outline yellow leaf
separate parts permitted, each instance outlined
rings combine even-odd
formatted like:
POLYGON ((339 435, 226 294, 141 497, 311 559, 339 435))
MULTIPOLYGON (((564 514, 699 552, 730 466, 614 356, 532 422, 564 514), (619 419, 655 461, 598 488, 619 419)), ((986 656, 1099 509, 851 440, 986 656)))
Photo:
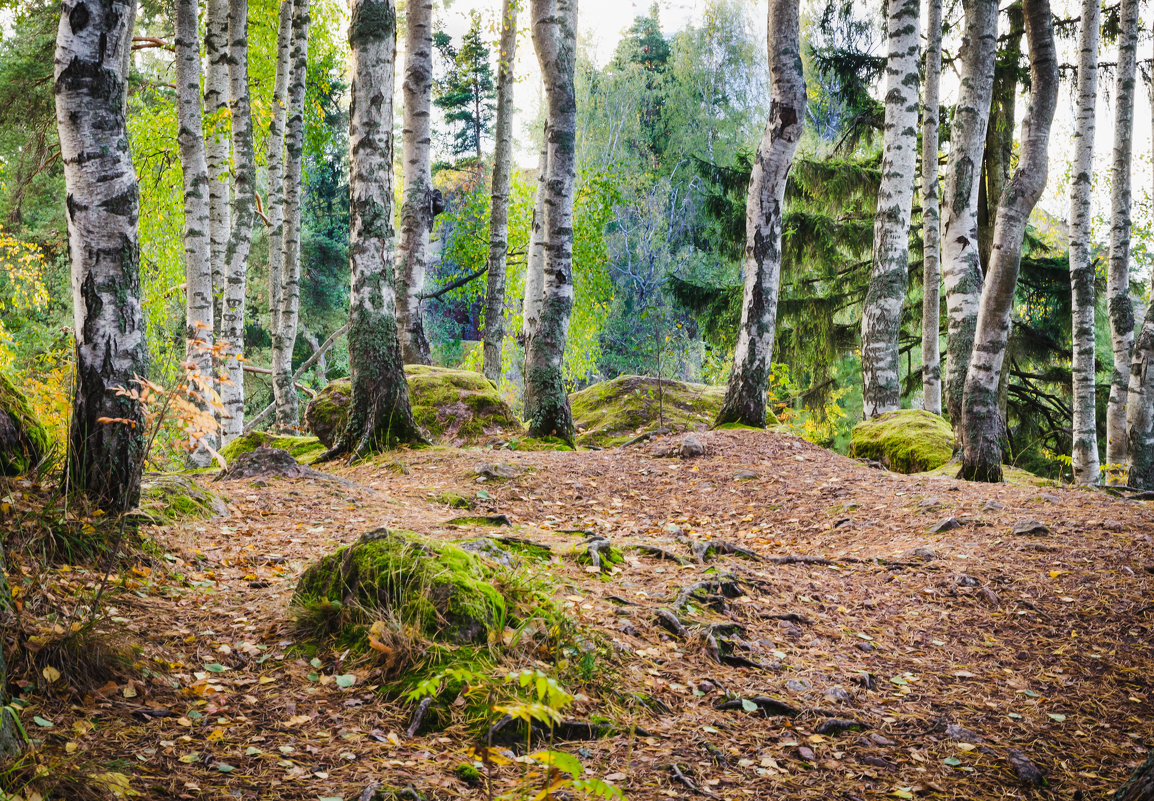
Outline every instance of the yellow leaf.
POLYGON ((51 683, 58 681, 61 677, 60 672, 55 668, 51 666, 45 666, 41 672, 44 678, 51 683))

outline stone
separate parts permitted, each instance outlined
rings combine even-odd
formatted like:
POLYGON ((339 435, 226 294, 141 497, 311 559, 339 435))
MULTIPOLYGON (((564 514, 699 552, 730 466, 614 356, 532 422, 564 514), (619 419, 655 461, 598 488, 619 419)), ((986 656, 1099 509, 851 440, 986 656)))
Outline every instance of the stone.
POLYGON ((1039 787, 1045 786, 1047 782, 1044 774, 1029 758, 1024 752, 1018 749, 1010 748, 1007 752, 1007 759, 1015 771, 1019 781, 1028 786, 1039 787))
POLYGON ((705 445, 695 436, 691 434, 685 436, 682 440, 679 451, 680 457, 684 459, 695 458, 705 455, 705 445))
POLYGON ((826 703, 845 704, 850 703, 852 699, 848 691, 839 686, 834 686, 826 689, 823 694, 822 698, 826 703))
POLYGON ((912 557, 920 559, 924 561, 931 561, 939 558, 939 555, 933 549, 923 546, 911 550, 908 554, 912 557))
POLYGON ((1023 519, 1015 523, 1011 530, 1010 534, 1014 536, 1046 536, 1052 533, 1050 529, 1044 524, 1036 520, 1028 519, 1023 519))
POLYGON ((477 465, 474 471, 477 476, 487 479, 509 479, 517 477, 523 473, 525 469, 516 465, 505 463, 482 463, 477 465))
POLYGON ((747 471, 739 471, 735 473, 733 477, 735 481, 740 481, 755 480, 759 477, 757 473, 745 470, 747 471))
POLYGON ((958 724, 951 723, 946 726, 944 734, 948 739, 975 744, 984 743, 986 740, 974 732, 958 724))
POLYGON ((987 512, 1004 510, 1006 508, 1004 504, 994 500, 987 500, 982 507, 982 511, 987 512))
POLYGON ((950 516, 936 523, 929 528, 929 533, 942 533, 956 529, 961 527, 961 523, 954 517, 950 516))
POLYGON ((327 474, 299 464, 288 451, 267 447, 259 447, 254 450, 243 453, 218 474, 216 481, 229 481, 256 478, 304 478, 336 482, 351 485, 347 480, 333 475, 327 474))
POLYGON ((788 679, 785 684, 787 690, 796 693, 804 693, 810 690, 813 686, 806 680, 788 679))
POLYGON ((980 582, 975 577, 963 574, 955 577, 955 583, 961 587, 974 587, 979 586, 980 582))

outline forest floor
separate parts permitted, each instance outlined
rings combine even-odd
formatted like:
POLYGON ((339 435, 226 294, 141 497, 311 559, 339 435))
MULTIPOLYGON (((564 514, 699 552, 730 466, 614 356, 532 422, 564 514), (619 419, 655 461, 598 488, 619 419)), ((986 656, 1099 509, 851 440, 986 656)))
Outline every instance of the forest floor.
MULTIPOLYGON (((512 534, 551 546, 557 598, 581 625, 599 631, 605 642, 590 682, 571 714, 609 716, 620 726, 616 735, 560 745, 634 799, 1108 798, 1154 743, 1154 506, 1083 490, 970 484, 939 476, 904 476, 868 467, 785 434, 721 430, 699 435, 707 454, 695 459, 656 458, 646 446, 576 453, 433 449, 395 452, 354 467, 326 467, 352 484, 304 479, 211 484, 228 499, 230 517, 154 528, 147 533, 163 551, 117 578, 108 611, 156 675, 114 679, 82 696, 38 692, 23 718, 40 745, 25 772, 78 777, 60 797, 87 797, 83 784, 148 799, 358 799, 373 782, 416 789, 425 798, 485 797, 454 774, 475 739, 461 726, 407 739, 412 705, 382 700, 372 660, 323 651, 316 667, 298 649, 289 602, 301 571, 312 561, 382 524, 449 541, 489 532, 445 524, 462 513, 432 498, 446 492, 481 498, 475 514, 507 514, 512 534), (755 668, 718 664, 700 638, 679 639, 656 623, 654 612, 688 586, 731 572, 744 590, 712 616, 741 623, 755 668), (581 538, 565 530, 597 532, 619 547, 647 543, 688 558, 692 542, 729 542, 763 558, 726 555, 682 565, 632 550, 608 577, 592 573, 568 554, 581 538), (775 698, 801 710, 795 718, 716 708, 725 696, 775 698), (526 468, 514 479, 477 483, 476 466, 488 461, 526 468), (607 684, 658 699, 649 709, 605 699, 607 684), (1045 774, 1046 787, 1027 787, 1017 773, 1023 757, 1045 774), (863 730, 835 731, 830 718, 855 721, 863 730), (949 516, 960 525, 936 534, 929 530, 949 516), (357 677, 353 686, 339 686, 336 675, 357 677)), ((99 574, 74 568, 52 580, 92 586, 99 574)), ((519 765, 500 774, 496 787, 508 788, 519 765)))

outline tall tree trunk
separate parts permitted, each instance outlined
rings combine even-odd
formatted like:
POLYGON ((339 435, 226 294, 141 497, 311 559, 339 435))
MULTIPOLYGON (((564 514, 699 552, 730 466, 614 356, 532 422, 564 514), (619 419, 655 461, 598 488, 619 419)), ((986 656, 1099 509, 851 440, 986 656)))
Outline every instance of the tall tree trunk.
POLYGON ((1142 327, 1134 344, 1127 403, 1127 417, 1129 466, 1127 484, 1145 490, 1154 490, 1154 301, 1148 305, 1142 327))
POLYGON ((1058 96, 1058 70, 1049 0, 1024 0, 1025 24, 1030 56, 1031 84, 1030 102, 1023 124, 1019 165, 1004 192, 998 208, 989 268, 982 294, 970 364, 965 384, 963 400, 961 477, 972 480, 997 482, 1002 480, 1002 446, 1005 428, 998 404, 998 390, 1011 321, 1011 314, 1026 227, 1031 213, 1045 187, 1048 169, 1048 142, 1058 96))
MULTIPOLYGON (((184 204, 183 246, 186 283, 186 358, 207 381, 213 374, 211 351, 213 340, 213 296, 209 210, 209 181, 206 157, 201 100, 201 69, 198 21, 198 0, 177 0, 175 33, 178 136, 183 174, 184 204)), ((191 460, 196 467, 206 467, 212 459, 210 449, 215 446, 215 431, 205 433, 199 441, 189 443, 193 448, 191 460)), ((207 394, 198 399, 201 410, 209 414, 211 408, 207 394)), ((209 381, 206 385, 194 388, 200 392, 210 391, 213 382, 209 381)))
POLYGON ((204 108, 208 118, 206 138, 206 157, 209 180, 210 227, 210 256, 212 268, 214 305, 214 336, 220 337, 224 295, 225 291, 226 252, 231 233, 230 186, 230 115, 228 21, 230 0, 207 0, 205 48, 206 56, 206 74, 204 88, 204 108))
POLYGON ((766 395, 776 324, 781 261, 782 215, 786 181, 803 130, 806 105, 806 88, 801 67, 798 0, 781 0, 768 3, 768 52, 771 94, 769 116, 753 165, 747 197, 743 307, 733 366, 724 400, 715 425, 735 422, 763 428, 766 420, 766 395))
POLYGON ((296 0, 293 9, 287 117, 285 132, 285 153, 282 197, 284 205, 281 269, 281 294, 277 325, 273 332, 272 353, 273 387, 277 409, 276 420, 282 426, 296 428, 299 424, 299 406, 297 393, 292 377, 292 357, 297 336, 300 291, 301 209, 302 160, 304 132, 304 111, 307 68, 307 50, 310 13, 308 0, 296 0))
POLYGON ((908 280, 909 237, 917 153, 919 58, 919 0, 888 0, 888 49, 885 96, 885 122, 881 181, 878 194, 871 274, 862 317, 862 355, 864 412, 867 419, 900 408, 900 362, 898 341, 908 280))
POLYGON ((540 316, 535 329, 529 337, 526 352, 525 383, 525 412, 531 436, 553 436, 572 442, 576 433, 563 378, 563 362, 574 296, 572 279, 573 215, 576 168, 576 113, 575 76, 577 13, 577 0, 531 0, 532 34, 545 85, 547 120, 548 171, 544 187, 543 277, 540 316))
POLYGON ((68 454, 69 480, 101 508, 111 511, 126 511, 137 504, 145 447, 143 410, 138 403, 117 393, 148 373, 148 355, 141 298, 138 230, 139 192, 131 158, 126 122, 127 83, 135 9, 134 0, 77 1, 63 3, 55 50, 54 85, 57 121, 66 188, 66 210, 72 278, 76 357, 76 380, 68 454))
POLYGON ((1126 410, 1135 322, 1130 290, 1129 263, 1130 257, 1132 182, 1131 171, 1138 20, 1138 0, 1121 0, 1118 51, 1116 72, 1114 137, 1111 179, 1111 221, 1107 286, 1107 295, 1113 354, 1113 368, 1106 419, 1107 462, 1112 468, 1110 483, 1119 483, 1126 464, 1128 444, 1126 410))
POLYGON ((401 442, 418 442, 423 439, 413 419, 404 372, 396 313, 392 156, 393 105, 396 20, 394 0, 353 0, 349 28, 352 79, 350 115, 350 268, 352 285, 348 341, 351 382, 351 399, 347 425, 326 457, 350 453, 352 457, 401 442))
POLYGON ((508 250, 508 211, 512 157, 512 130, 514 110, 514 64, 517 32, 516 23, 518 0, 503 0, 497 84, 497 106, 495 130, 495 146, 491 193, 490 234, 483 336, 483 373, 499 386, 503 371, 502 358, 507 254, 508 250))
POLYGON ((537 326, 540 316, 544 271, 545 246, 544 229, 546 186, 549 165, 548 158, 548 123, 546 122, 543 132, 543 138, 539 158, 537 187, 531 223, 530 239, 528 247, 524 285, 522 339, 526 346, 537 326))
POLYGON ((249 0, 229 0, 229 80, 231 127, 235 180, 232 213, 233 226, 226 250, 225 289, 223 301, 221 339, 225 342, 224 357, 228 381, 222 382, 220 393, 226 416, 222 422, 222 445, 243 434, 244 408, 243 365, 242 360, 244 330, 246 274, 255 214, 255 165, 248 71, 247 13, 249 0))
POLYGON ((268 213, 269 303, 269 330, 274 336, 279 327, 283 282, 284 196, 284 145, 291 63, 292 25, 294 6, 293 0, 281 0, 278 22, 277 55, 272 108, 267 147, 267 171, 268 179, 267 202, 268 213))
POLYGON ((927 0, 927 46, 925 56, 925 82, 923 107, 921 172, 922 182, 923 268, 922 351, 923 409, 941 415, 941 371, 939 338, 940 316, 940 267, 941 251, 938 166, 942 29, 942 0, 927 0))
POLYGON ((942 271, 947 310, 947 355, 945 389, 946 407, 955 431, 961 426, 963 392, 982 291, 982 273, 978 248, 977 213, 981 167, 992 92, 997 24, 997 0, 972 0, 966 7, 966 19, 961 54, 961 85, 953 119, 942 210, 942 271))
POLYGON ((1073 345, 1072 386, 1073 403, 1072 458, 1075 482, 1086 485, 1098 485, 1100 475, 1096 424, 1095 287, 1095 269, 1091 253, 1092 235, 1092 180, 1098 77, 1099 30, 1101 10, 1101 0, 1083 0, 1082 5, 1075 132, 1075 149, 1070 199, 1069 252, 1072 310, 1073 345))
POLYGON ((432 0, 411 0, 407 14, 402 143, 403 197, 401 213, 401 227, 398 248, 400 303, 397 309, 405 363, 431 364, 431 355, 423 324, 422 299, 429 253, 429 235, 433 225, 432 185, 430 168, 431 122, 430 112, 432 81, 432 0))

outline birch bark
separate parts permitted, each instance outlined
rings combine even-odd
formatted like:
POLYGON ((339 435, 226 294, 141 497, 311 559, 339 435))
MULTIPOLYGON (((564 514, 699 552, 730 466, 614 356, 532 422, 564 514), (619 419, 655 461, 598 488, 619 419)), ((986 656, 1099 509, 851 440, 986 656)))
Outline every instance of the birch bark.
POLYGON ((940 320, 940 268, 941 250, 938 165, 942 28, 942 0, 927 0, 927 44, 925 56, 925 82, 923 108, 921 173, 922 185, 923 262, 922 361, 923 409, 941 415, 941 372, 939 334, 940 320))
POLYGON ((962 462, 960 477, 972 480, 998 482, 1002 480, 1002 445, 1005 427, 998 403, 998 390, 1011 321, 1011 314, 1027 221, 1045 187, 1048 169, 1048 143, 1058 96, 1058 68, 1049 0, 1024 0, 1023 7, 1030 58, 1031 95, 1022 130, 1019 164, 1004 192, 997 212, 989 269, 982 292, 971 359, 964 388, 961 432, 962 462))
POLYGON ((231 233, 230 187, 229 163, 230 159, 230 116, 228 22, 229 0, 207 0, 205 48, 206 56, 206 73, 204 85, 204 108, 208 123, 206 131, 206 157, 209 180, 210 230, 210 253, 213 281, 214 336, 220 338, 225 282, 226 249, 231 233))
POLYGON ((862 358, 864 415, 869 419, 900 408, 899 344, 902 310, 908 284, 909 237, 917 153, 919 61, 919 0, 888 0, 888 52, 886 74, 882 176, 878 194, 871 273, 862 318, 862 358))
POLYGON ((753 164, 747 198, 743 307, 733 366, 723 404, 715 425, 734 422, 764 428, 766 417, 766 391, 770 368, 776 324, 781 262, 782 215, 786 180, 803 131, 806 105, 806 88, 801 66, 798 0, 779 0, 768 4, 768 47, 771 96, 769 118, 753 164))
MULTIPOLYGON (((1135 344, 1132 362, 1127 409, 1129 470, 1127 484, 1147 491, 1154 490, 1154 301, 1147 306, 1143 325, 1135 344)), ((1154 783, 1154 757, 1147 759, 1147 768, 1143 774, 1148 790, 1154 783)))
POLYGON ((277 54, 272 110, 267 147, 269 256, 269 332, 276 332, 279 327, 282 287, 284 219, 284 144, 291 62, 293 0, 281 0, 278 19, 277 54))
POLYGON ((549 164, 548 159, 548 123, 545 124, 543 134, 543 140, 538 162, 538 183, 531 223, 530 240, 527 253, 523 307, 522 341, 526 346, 539 321, 544 277, 544 227, 546 184, 549 164))

